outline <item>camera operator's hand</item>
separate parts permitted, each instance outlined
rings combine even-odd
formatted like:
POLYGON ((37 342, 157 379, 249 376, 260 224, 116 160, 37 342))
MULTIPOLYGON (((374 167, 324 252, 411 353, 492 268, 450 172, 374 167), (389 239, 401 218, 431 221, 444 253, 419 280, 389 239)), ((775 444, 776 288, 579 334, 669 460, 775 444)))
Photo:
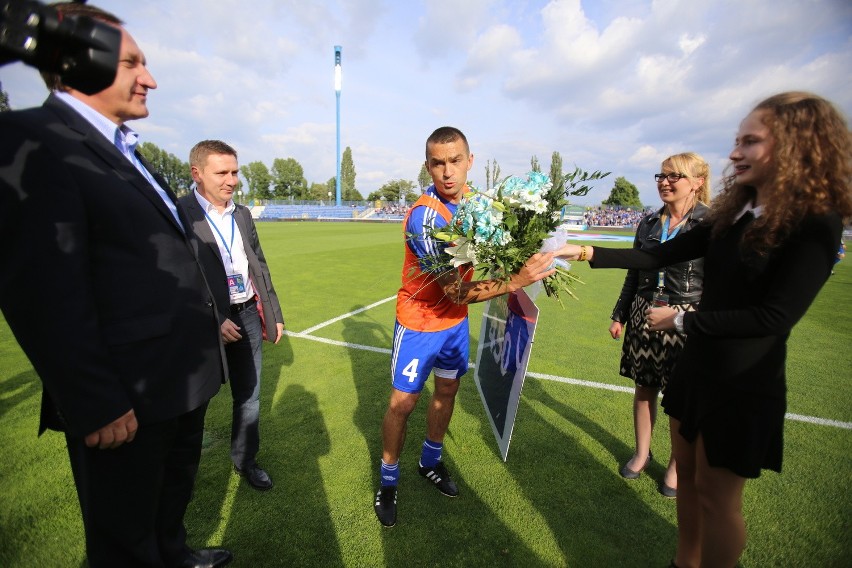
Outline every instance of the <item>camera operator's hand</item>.
POLYGON ((121 43, 121 34, 118 27, 83 16, 60 17, 55 8, 32 0, 0 0, 0 61, 0 65, 19 60, 43 72, 59 74, 64 84, 89 95, 99 92, 112 84, 115 78, 121 43))

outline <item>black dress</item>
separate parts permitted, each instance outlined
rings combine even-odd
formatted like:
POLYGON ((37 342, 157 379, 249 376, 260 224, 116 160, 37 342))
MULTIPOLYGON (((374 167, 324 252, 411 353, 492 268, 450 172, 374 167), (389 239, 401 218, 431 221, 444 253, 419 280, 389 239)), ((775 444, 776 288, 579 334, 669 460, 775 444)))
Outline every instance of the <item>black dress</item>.
POLYGON ((684 317, 685 346, 672 375, 663 403, 666 413, 681 422, 680 434, 691 443, 702 434, 709 465, 726 468, 743 477, 759 477, 761 469, 781 470, 786 392, 785 372, 786 342, 792 328, 805 313, 830 274, 842 230, 842 220, 835 214, 807 217, 780 246, 763 257, 740 247, 741 236, 753 217, 747 213, 722 236, 712 239, 710 225, 704 223, 685 234, 649 251, 595 247, 592 268, 627 268, 650 269, 704 256, 705 262, 704 288, 699 312, 687 312, 684 317))

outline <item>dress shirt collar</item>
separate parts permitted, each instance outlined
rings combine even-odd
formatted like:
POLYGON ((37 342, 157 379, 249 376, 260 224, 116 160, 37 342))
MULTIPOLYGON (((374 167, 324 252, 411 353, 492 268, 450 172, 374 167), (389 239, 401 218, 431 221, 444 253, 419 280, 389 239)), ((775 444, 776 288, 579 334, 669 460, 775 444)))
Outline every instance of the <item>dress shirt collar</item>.
MULTIPOLYGON (((214 212, 219 214, 218 209, 201 194, 197 188, 193 192, 197 201, 205 213, 209 213, 214 212)), ((233 213, 235 206, 233 200, 230 200, 224 210, 220 215, 224 216, 229 213, 233 213)))
POLYGON ((113 144, 119 147, 122 152, 126 154, 128 150, 132 153, 140 140, 137 133, 125 125, 119 126, 103 115, 82 101, 74 97, 67 92, 57 91, 55 96, 67 104, 92 125, 96 130, 100 132, 113 144))
POLYGON ((754 206, 753 202, 748 202, 743 208, 735 217, 734 222, 737 222, 742 216, 748 212, 752 213, 755 219, 761 216, 763 210, 763 206, 754 206))

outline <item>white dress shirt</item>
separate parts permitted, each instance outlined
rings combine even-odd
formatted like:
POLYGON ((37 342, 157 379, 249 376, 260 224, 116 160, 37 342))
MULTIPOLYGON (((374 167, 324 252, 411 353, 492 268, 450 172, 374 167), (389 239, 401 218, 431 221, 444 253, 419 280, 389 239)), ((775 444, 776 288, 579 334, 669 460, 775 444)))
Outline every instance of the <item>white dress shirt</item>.
POLYGON ((230 298, 230 304, 237 304, 242 303, 253 297, 255 293, 249 275, 249 267, 243 239, 234 218, 235 205, 232 199, 221 214, 215 206, 199 193, 196 189, 193 193, 203 211, 216 241, 227 275, 241 274, 245 285, 245 295, 230 298))

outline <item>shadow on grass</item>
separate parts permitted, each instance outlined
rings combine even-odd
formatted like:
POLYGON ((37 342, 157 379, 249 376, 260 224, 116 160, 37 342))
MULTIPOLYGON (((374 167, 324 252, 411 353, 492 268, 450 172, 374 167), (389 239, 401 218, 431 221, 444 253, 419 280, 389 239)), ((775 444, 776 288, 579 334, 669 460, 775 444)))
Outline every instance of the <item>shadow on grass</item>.
MULTIPOLYGON (((354 384, 357 396, 357 403, 353 415, 353 422, 362 434, 369 452, 370 463, 375 465, 372 473, 373 485, 377 486, 379 482, 378 471, 382 452, 381 425, 387 406, 391 383, 389 354, 359 349, 350 349, 349 353, 354 384)), ((353 315, 343 320, 342 338, 348 343, 357 345, 384 346, 390 347, 392 340, 387 324, 376 321, 366 312, 359 312, 363 305, 355 305, 349 310, 353 315)))
MULTIPOLYGON (((51 457, 46 451, 48 444, 40 444, 35 441, 39 414, 39 402, 42 389, 42 384, 34 370, 31 369, 7 378, 0 376, 0 438, 3 444, 4 458, 0 468, 0 503, 3 507, 0 523, 0 566, 24 566, 28 560, 28 548, 38 546, 38 540, 44 536, 37 531, 40 527, 35 518, 39 514, 25 507, 18 508, 24 496, 19 494, 29 477, 27 470, 34 462, 40 470, 34 473, 36 477, 42 475, 41 470, 51 467, 51 457)), ((64 459, 67 464, 67 456, 59 452, 52 452, 56 459, 64 459)), ((48 487, 44 492, 49 492, 54 488, 48 487)))
POLYGON ((289 367, 293 365, 295 358, 289 334, 283 334, 278 344, 273 344, 266 341, 264 346, 266 351, 264 354, 264 359, 270 359, 274 361, 274 365, 279 367, 278 372, 275 376, 280 376, 280 370, 284 367, 289 367))
MULTIPOLYGON (((28 402, 32 405, 31 397, 40 397, 42 390, 42 384, 34 370, 29 370, 8 379, 0 381, 0 417, 3 417, 7 412, 12 411, 19 407, 23 403, 28 402)), ((38 402, 35 402, 36 416, 38 412, 38 402)))
MULTIPOLYGON (((195 528, 191 536, 202 534, 201 542, 212 540, 233 551, 236 565, 245 566, 338 566, 343 564, 322 478, 319 459, 330 452, 330 441, 324 420, 319 410, 316 396, 300 385, 289 385, 274 410, 265 414, 262 443, 263 465, 269 470, 275 484, 271 490, 261 492, 252 488, 231 470, 229 456, 229 443, 226 438, 214 444, 202 459, 209 465, 201 469, 196 488, 207 492, 193 500, 195 528), (221 515, 211 514, 218 507, 221 515)), ((268 408, 272 404, 270 400, 263 405, 268 408)), ((264 391, 273 390, 270 384, 264 391)))
MULTIPOLYGON (((673 524, 646 505, 637 491, 638 485, 631 485, 620 477, 617 471, 617 464, 604 464, 587 449, 580 440, 569 435, 562 435, 533 408, 531 402, 540 403, 559 415, 619 460, 629 458, 633 450, 602 426, 575 409, 550 395, 538 381, 528 379, 525 383, 518 415, 523 431, 522 439, 516 439, 505 466, 534 508, 546 520, 567 565, 653 566, 666 564, 674 552, 676 529, 673 524), (611 543, 604 550, 599 546, 602 541, 611 543)), ((502 459, 471 375, 468 388, 460 389, 459 401, 470 414, 480 417, 482 439, 498 459, 502 459)), ((649 473, 655 477, 662 475, 663 468, 658 466, 659 472, 649 468, 649 473)))

